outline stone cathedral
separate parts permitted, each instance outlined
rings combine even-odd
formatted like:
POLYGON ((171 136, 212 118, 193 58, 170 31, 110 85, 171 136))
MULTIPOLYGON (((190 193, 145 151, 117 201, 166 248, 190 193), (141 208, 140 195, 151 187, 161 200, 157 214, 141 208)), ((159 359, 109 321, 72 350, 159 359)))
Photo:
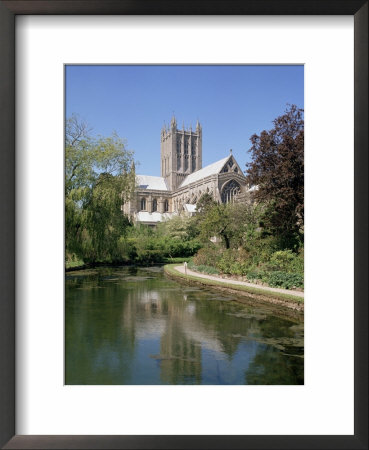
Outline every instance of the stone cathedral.
POLYGON ((230 202, 245 196, 248 190, 245 177, 243 173, 231 152, 226 157, 202 168, 202 127, 197 120, 196 130, 182 128, 178 129, 174 115, 169 126, 164 125, 161 131, 161 176, 136 175, 137 186, 131 201, 123 205, 123 211, 135 221, 149 225, 153 225, 164 220, 170 219, 173 215, 184 214, 193 215, 196 211, 196 203, 201 196, 206 193, 211 194, 216 201, 224 203, 230 202))

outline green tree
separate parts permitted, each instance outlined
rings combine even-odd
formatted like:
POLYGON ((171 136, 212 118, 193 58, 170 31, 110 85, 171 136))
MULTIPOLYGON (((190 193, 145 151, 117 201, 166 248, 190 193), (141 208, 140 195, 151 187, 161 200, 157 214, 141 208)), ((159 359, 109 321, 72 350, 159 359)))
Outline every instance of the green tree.
POLYGON ((302 239, 303 235, 304 213, 304 121, 303 110, 291 104, 282 116, 278 117, 273 121, 275 127, 268 131, 262 131, 259 135, 255 134, 250 138, 252 145, 250 151, 253 160, 247 164, 247 178, 249 183, 258 187, 254 192, 256 201, 264 203, 266 207, 264 218, 265 225, 269 227, 273 234, 281 236, 285 242, 293 242, 294 238, 302 239))
POLYGON ((249 202, 235 202, 233 203, 228 203, 226 207, 229 220, 229 230, 232 237, 232 246, 236 248, 242 247, 246 247, 250 241, 253 241, 257 233, 257 230, 259 226, 260 219, 263 209, 261 205, 249 202))
POLYGON ((217 203, 213 198, 213 196, 207 193, 204 193, 199 199, 196 205, 196 208, 197 216, 204 216, 211 208, 217 204, 217 203))
POLYGON ((115 133, 108 137, 93 137, 87 125, 74 114, 66 123, 65 201, 66 215, 66 254, 75 254, 87 261, 114 259, 117 241, 123 232, 128 222, 124 216, 121 209, 123 202, 129 199, 135 187, 135 174, 133 168, 133 153, 127 150, 125 142, 115 133))
POLYGON ((218 236, 222 238, 224 244, 227 249, 231 247, 231 241, 233 233, 230 217, 230 211, 226 204, 215 204, 207 210, 205 214, 201 219, 199 223, 200 227, 201 236, 206 239, 208 239, 214 236, 218 236))
POLYGON ((195 239, 199 236, 200 230, 199 232, 196 216, 190 217, 184 214, 179 214, 181 215, 174 216, 170 219, 160 223, 156 228, 157 230, 157 234, 160 235, 165 236, 172 239, 176 239, 185 242, 195 239))

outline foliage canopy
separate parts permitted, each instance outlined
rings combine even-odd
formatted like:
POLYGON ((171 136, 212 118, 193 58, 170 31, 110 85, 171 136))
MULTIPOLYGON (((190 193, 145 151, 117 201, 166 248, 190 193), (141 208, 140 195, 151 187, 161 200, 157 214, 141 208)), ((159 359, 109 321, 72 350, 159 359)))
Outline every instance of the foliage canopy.
POLYGON ((303 110, 294 105, 290 105, 284 113, 273 121, 274 127, 268 131, 262 131, 259 135, 255 134, 250 138, 252 146, 250 150, 252 158, 251 162, 247 164, 247 178, 250 185, 258 186, 254 193, 256 201, 265 203, 267 207, 264 219, 266 224, 273 233, 289 240, 294 236, 301 239, 303 234, 304 214, 304 121, 303 110))
POLYGON ((74 115, 67 120, 65 141, 66 145, 65 151, 66 157, 65 180, 66 236, 66 253, 74 254, 86 261, 92 262, 113 257, 116 250, 118 239, 124 231, 128 223, 121 211, 122 203, 130 197, 135 185, 135 176, 133 168, 133 153, 127 149, 124 141, 115 132, 109 137, 93 137, 87 125, 74 115))

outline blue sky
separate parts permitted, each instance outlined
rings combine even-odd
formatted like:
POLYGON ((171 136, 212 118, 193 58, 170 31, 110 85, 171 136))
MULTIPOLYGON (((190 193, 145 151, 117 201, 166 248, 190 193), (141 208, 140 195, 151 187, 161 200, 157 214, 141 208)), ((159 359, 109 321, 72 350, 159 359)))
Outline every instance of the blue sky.
POLYGON ((180 129, 183 122, 187 128, 190 124, 195 128, 197 118, 203 127, 203 167, 228 155, 231 148, 236 159, 243 170, 250 159, 249 148, 251 135, 273 127, 272 120, 284 112, 288 103, 304 108, 304 73, 303 66, 176 66, 117 66, 76 66, 66 66, 66 115, 77 114, 90 125, 93 134, 108 136, 114 131, 127 140, 127 148, 135 152, 135 160, 139 162, 137 174, 160 175, 160 132, 164 122, 168 124, 174 112, 180 129))

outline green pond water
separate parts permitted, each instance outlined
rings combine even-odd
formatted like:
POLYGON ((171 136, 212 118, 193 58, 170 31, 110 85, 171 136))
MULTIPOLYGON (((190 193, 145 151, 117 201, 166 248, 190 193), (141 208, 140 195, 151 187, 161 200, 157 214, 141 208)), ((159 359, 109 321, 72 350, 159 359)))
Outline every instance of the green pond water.
POLYGON ((119 267, 70 272, 66 274, 65 305, 65 383, 76 385, 121 385, 198 384, 216 385, 237 384, 304 384, 304 349, 302 316, 287 316, 285 310, 277 310, 271 306, 257 304, 252 299, 249 304, 235 302, 235 296, 215 290, 186 285, 169 279, 164 275, 162 267, 137 268, 133 267, 119 267))

